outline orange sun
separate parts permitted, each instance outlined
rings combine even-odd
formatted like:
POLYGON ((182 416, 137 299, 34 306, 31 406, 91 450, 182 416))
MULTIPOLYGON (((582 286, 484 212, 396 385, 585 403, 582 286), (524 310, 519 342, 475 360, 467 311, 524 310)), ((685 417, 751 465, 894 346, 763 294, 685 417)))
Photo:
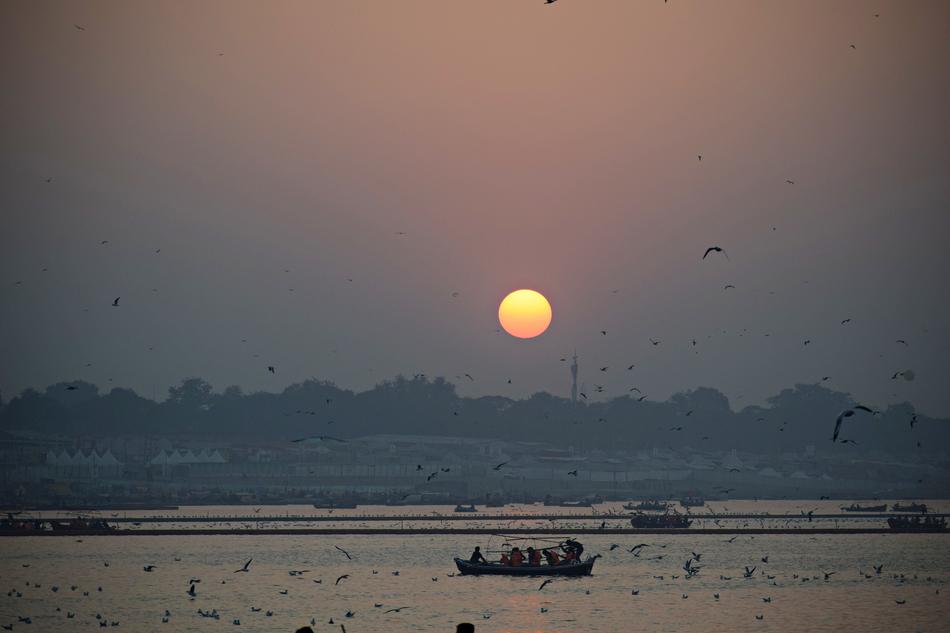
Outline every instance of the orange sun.
POLYGON ((543 295, 536 291, 528 289, 519 289, 508 294, 499 305, 498 312, 499 321, 506 332, 515 337, 525 339, 536 337, 546 331, 552 321, 552 311, 550 303, 543 295))

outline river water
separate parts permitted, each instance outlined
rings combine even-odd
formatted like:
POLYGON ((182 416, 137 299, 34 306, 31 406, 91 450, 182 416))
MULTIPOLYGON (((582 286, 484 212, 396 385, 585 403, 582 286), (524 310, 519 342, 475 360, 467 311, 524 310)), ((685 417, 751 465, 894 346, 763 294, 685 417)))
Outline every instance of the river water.
MULTIPOLYGON (((455 536, 129 536, 0 538, 0 624, 14 623, 14 630, 84 630, 99 626, 96 614, 128 631, 293 631, 314 619, 316 631, 341 631, 341 622, 348 633, 410 631, 453 632, 456 622, 473 621, 478 632, 751 631, 944 631, 950 617, 950 534, 800 535, 593 535, 581 539, 590 553, 601 554, 591 577, 555 580, 539 591, 541 580, 534 578, 456 576, 452 556, 467 556, 475 543, 492 552, 504 543, 501 537, 455 536), (700 555, 701 573, 687 580, 681 567, 694 552, 700 555), (200 579, 194 600, 186 594, 191 578, 200 579), (232 573, 252 557, 248 573, 232 573), (217 611, 219 619, 203 617, 197 611, 217 611), (749 579, 742 576, 745 566, 757 567, 749 579), (645 542, 638 557, 626 550, 645 542), (18 617, 31 617, 32 625, 17 622, 18 617), (161 623, 165 609, 170 612, 169 623, 161 623), (350 561, 335 545, 350 553, 350 561)), ((785 503, 781 510, 798 513, 799 505, 785 503)), ((221 514, 243 514, 248 510, 231 508, 221 514)))

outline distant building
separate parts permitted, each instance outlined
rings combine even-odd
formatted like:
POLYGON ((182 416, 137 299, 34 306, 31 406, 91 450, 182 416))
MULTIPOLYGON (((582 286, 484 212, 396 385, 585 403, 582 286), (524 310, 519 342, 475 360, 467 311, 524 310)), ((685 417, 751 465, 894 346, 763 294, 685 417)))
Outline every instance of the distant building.
POLYGON ((94 451, 86 452, 78 450, 72 452, 64 450, 57 452, 51 450, 46 453, 45 464, 50 467, 54 476, 65 478, 97 477, 114 476, 121 472, 122 463, 118 461, 109 449, 102 453, 94 451))

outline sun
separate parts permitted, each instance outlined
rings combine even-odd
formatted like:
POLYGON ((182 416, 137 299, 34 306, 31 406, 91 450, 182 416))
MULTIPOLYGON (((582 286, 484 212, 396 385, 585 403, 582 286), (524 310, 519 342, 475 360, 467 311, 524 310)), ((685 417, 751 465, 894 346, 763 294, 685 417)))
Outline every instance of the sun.
POLYGON ((547 299, 540 293, 534 290, 526 289, 519 289, 508 294, 501 302, 498 309, 498 316, 500 323, 507 333, 515 337, 525 339, 534 338, 546 331, 552 321, 552 308, 547 299))

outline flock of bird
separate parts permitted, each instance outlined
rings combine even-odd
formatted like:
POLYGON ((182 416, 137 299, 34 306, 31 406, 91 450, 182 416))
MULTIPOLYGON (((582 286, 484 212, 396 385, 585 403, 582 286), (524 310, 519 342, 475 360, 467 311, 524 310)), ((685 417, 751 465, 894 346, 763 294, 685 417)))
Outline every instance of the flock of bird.
MULTIPOLYGON (((646 583, 629 588, 630 596, 639 599, 672 591, 683 600, 696 599, 697 587, 710 592, 704 596, 717 605, 727 600, 723 591, 735 583, 735 599, 748 604, 750 581, 760 581, 762 593, 756 600, 760 606, 772 604, 782 589, 809 583, 834 583, 836 578, 845 578, 840 584, 844 589, 858 582, 888 581, 897 591, 891 598, 896 606, 907 605, 908 595, 901 587, 931 588, 937 596, 946 580, 929 575, 896 573, 885 574, 885 563, 871 562, 852 570, 823 568, 816 573, 791 570, 783 559, 777 565, 767 551, 750 556, 748 550, 756 548, 756 535, 736 535, 721 541, 705 541, 711 552, 697 551, 695 539, 680 547, 676 536, 631 544, 609 543, 605 556, 620 557, 610 563, 614 567, 639 561, 627 580, 639 578, 646 583), (728 566, 737 556, 726 554, 726 546, 743 548, 737 558, 749 561, 730 572, 728 566), (705 577, 709 569, 717 569, 716 590, 711 590, 708 584, 689 580, 705 577)), ((21 598, 28 605, 44 604, 51 609, 49 613, 18 614, 16 620, 0 625, 7 631, 37 622, 41 629, 60 618, 101 628, 122 626, 122 621, 99 612, 78 608, 64 610, 50 594, 58 594, 61 586, 44 584, 19 578, 19 586, 8 589, 6 595, 11 601, 1 610, 10 613, 21 598)), ((238 610, 244 610, 251 626, 260 626, 260 617, 272 618, 279 608, 245 604, 235 609, 234 604, 222 604, 221 608, 194 606, 201 597, 201 578, 185 574, 186 579, 179 604, 166 606, 154 616, 157 623, 175 625, 175 619, 191 614, 203 619, 220 620, 226 612, 233 626, 243 625, 238 610)), ((329 590, 333 591, 345 584, 377 576, 380 570, 355 563, 358 556, 337 545, 333 547, 343 556, 335 562, 328 558, 313 568, 285 570, 289 578, 318 585, 325 583, 316 567, 337 568, 339 564, 354 565, 349 572, 337 574, 329 590)), ((371 609, 385 615, 396 615, 419 608, 411 605, 373 600, 371 609)), ((563 587, 569 591, 580 591, 575 578, 548 578, 535 587, 538 592, 563 587)), ((351 620, 359 622, 359 608, 358 604, 324 620, 325 625, 340 625, 351 620)), ((105 593, 101 584, 94 591, 71 583, 68 593, 88 599, 105 593)), ((254 558, 249 558, 231 574, 246 574, 255 579, 254 558)), ((142 565, 142 573, 155 573, 168 563, 159 562, 142 565)), ((275 586, 277 596, 289 596, 292 588, 275 586)), ((465 583, 465 578, 451 572, 442 577, 465 583)), ((580 585, 586 595, 591 595, 590 583, 584 582, 580 585)), ((481 617, 489 619, 496 613, 488 607, 481 617)), ((769 611, 753 612, 755 619, 763 619, 769 611)), ((225 576, 213 581, 226 586, 230 580, 225 576)), ((554 607, 541 605, 540 613, 548 613, 554 607)), ((473 586, 462 584, 456 591, 464 592, 473 586)), ((547 605, 559 605, 564 599, 560 597, 547 605)), ((310 626, 317 626, 317 617, 310 617, 310 626)), ((401 576, 398 569, 388 572, 393 577, 401 576)), ((266 578, 272 579, 272 569, 264 572, 266 578)), ((420 581, 417 571, 409 582, 420 581)), ((431 582, 439 582, 440 576, 430 577, 431 582)), ((174 562, 181 563, 181 556, 174 556, 174 562)), ((30 569, 31 563, 23 563, 24 570, 30 569)), ((531 584, 520 589, 529 592, 531 584)), ((615 592, 619 587, 611 586, 609 590, 615 592)), ((506 591, 519 591, 512 586, 506 591)), ((105 560, 101 566, 110 567, 105 560)))

